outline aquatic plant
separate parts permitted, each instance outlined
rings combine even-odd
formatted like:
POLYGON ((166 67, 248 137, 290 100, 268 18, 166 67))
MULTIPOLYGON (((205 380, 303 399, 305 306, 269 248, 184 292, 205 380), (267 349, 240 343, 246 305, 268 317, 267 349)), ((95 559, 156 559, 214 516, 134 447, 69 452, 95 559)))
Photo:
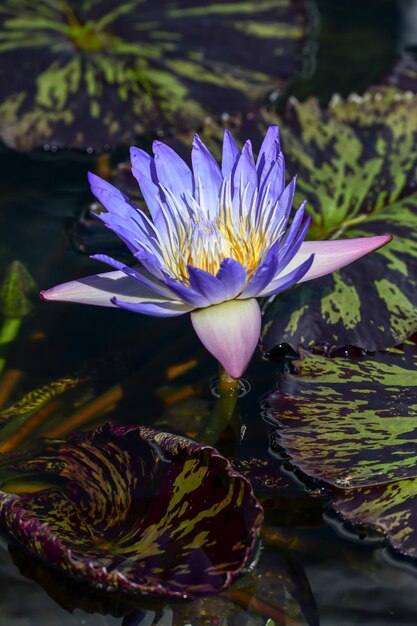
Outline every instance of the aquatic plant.
POLYGON ((295 362, 297 373, 285 373, 277 389, 268 399, 268 420, 280 426, 272 438, 272 449, 285 452, 286 458, 297 470, 299 475, 321 481, 322 493, 329 497, 333 511, 350 523, 368 531, 371 527, 383 536, 398 553, 417 558, 416 494, 417 484, 416 448, 417 442, 417 387, 416 382, 417 348, 414 343, 408 342, 401 347, 378 353, 371 358, 330 358, 302 351, 300 360, 295 362))
MULTIPOLYGON (((300 177, 295 199, 305 199, 313 220, 307 237, 313 239, 347 239, 390 232, 394 242, 370 257, 323 278, 313 285, 306 284, 273 301, 264 312, 267 331, 262 343, 268 349, 276 343, 287 342, 296 349, 301 345, 306 348, 316 342, 325 342, 334 347, 353 345, 369 351, 382 350, 400 343, 417 331, 417 152, 416 148, 417 124, 417 95, 393 87, 381 86, 371 88, 361 95, 355 94, 345 99, 335 96, 328 106, 322 107, 314 97, 300 103, 293 99, 280 119, 287 161, 300 177)), ((411 87, 412 75, 407 66, 407 87, 411 87)))
POLYGON ((248 480, 233 470, 229 462, 214 449, 183 437, 142 427, 106 424, 96 431, 71 434, 66 441, 55 444, 56 449, 19 463, 13 458, 15 470, 23 473, 23 484, 28 473, 40 476, 44 484, 43 488, 12 493, 0 492, 0 522, 2 530, 33 554, 77 580, 100 589, 125 594, 150 594, 154 596, 185 598, 218 593, 227 587, 249 567, 255 554, 264 513, 248 480))
POLYGON ((196 129, 207 115, 231 114, 248 108, 254 100, 263 100, 268 92, 281 89, 303 69, 309 22, 307 3, 302 0, 265 0, 261 2, 232 0, 214 3, 198 1, 158 2, 151 0, 68 0, 52 1, 2 0, 0 11, 0 139, 11 148, 27 150, 42 146, 48 148, 65 147, 98 149, 132 141, 135 136, 160 130, 196 129))
POLYGON ((301 205, 289 224, 296 182, 295 178, 285 185, 285 166, 277 125, 268 129, 255 163, 250 140, 240 151, 229 131, 225 131, 221 169, 199 137, 195 136, 191 157, 193 170, 169 147, 158 141, 154 142, 154 159, 139 148, 131 148, 132 172, 137 180, 150 212, 151 219, 125 195, 109 183, 93 174, 88 175, 92 191, 105 208, 97 217, 123 240, 140 266, 131 267, 105 255, 92 256, 112 266, 115 270, 59 285, 41 293, 45 300, 69 301, 104 306, 114 306, 138 313, 166 317, 190 313, 194 329, 204 345, 218 360, 231 377, 238 378, 244 371, 257 345, 261 328, 261 311, 256 298, 276 295, 296 284, 330 273, 387 243, 392 238, 387 235, 338 241, 304 241, 311 218, 305 218, 305 201, 301 205))
POLYGON ((2 320, 0 327, 0 374, 2 373, 7 361, 6 355, 7 351, 18 335, 23 319, 31 312, 32 308, 31 298, 37 291, 37 287, 35 281, 26 268, 21 262, 16 260, 7 269, 6 275, 3 282, 0 287, 0 313, 2 320))

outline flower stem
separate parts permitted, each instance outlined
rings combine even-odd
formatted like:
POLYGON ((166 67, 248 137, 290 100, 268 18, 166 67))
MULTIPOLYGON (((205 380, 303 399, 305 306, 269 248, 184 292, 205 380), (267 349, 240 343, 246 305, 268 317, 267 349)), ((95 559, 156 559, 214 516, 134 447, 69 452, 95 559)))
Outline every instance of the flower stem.
POLYGON ((239 379, 236 379, 230 376, 223 367, 223 366, 219 364, 219 392, 220 398, 228 395, 233 397, 238 394, 239 386, 239 379))
POLYGON ((235 414, 239 392, 239 380, 232 377, 225 371, 223 367, 219 363, 219 375, 218 384, 219 396, 217 400, 213 411, 209 419, 204 425, 199 433, 197 438, 200 442, 213 445, 217 442, 220 436, 224 431, 235 414))

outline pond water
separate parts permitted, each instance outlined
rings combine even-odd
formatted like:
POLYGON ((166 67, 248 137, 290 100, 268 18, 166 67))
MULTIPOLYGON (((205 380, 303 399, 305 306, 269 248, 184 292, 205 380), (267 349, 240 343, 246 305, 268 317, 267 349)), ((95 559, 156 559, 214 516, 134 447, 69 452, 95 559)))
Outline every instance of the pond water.
MULTIPOLYGON (((6 626, 118 626, 204 626, 256 626, 282 624, 337 626, 410 626, 417 622, 417 571, 410 562, 395 560, 380 539, 360 539, 324 510, 320 497, 312 505, 303 485, 295 479, 288 496, 265 502, 268 530, 259 566, 259 592, 283 617, 281 622, 251 608, 247 610, 222 598, 201 599, 183 604, 160 603, 155 607, 141 606, 141 598, 130 604, 96 597, 87 590, 71 590, 66 579, 47 571, 3 542, 0 549, 0 624, 6 626)), ((83 369, 86 364, 111 362, 107 372, 90 394, 100 397, 109 389, 121 387, 104 409, 97 408, 85 425, 92 427, 110 419, 120 423, 158 425, 189 433, 190 414, 198 425, 204 421, 214 400, 208 387, 216 372, 216 362, 206 354, 194 335, 187 316, 166 320, 132 315, 123 311, 63 304, 37 302, 8 357, 8 368, 20 372, 19 381, 9 399, 16 399, 29 390, 83 369), (185 363, 192 363, 178 379, 168 376, 169 369, 185 363), (120 367, 112 362, 127 358, 127 364, 120 367)), ((68 152, 19 154, 3 149, 0 155, 0 184, 2 203, 0 214, 0 256, 2 268, 17 258, 27 266, 41 289, 102 270, 103 266, 80 252, 80 247, 93 245, 97 252, 107 252, 100 245, 110 245, 107 236, 84 234, 77 219, 91 198, 86 179, 87 170, 94 168, 95 157, 68 152)), ((417 2, 382 0, 319 0, 316 7, 320 18, 318 40, 309 74, 295 81, 277 107, 291 94, 301 99, 314 94, 325 104, 333 93, 360 92, 381 79, 405 46, 417 46, 417 2)), ((241 401, 240 412, 243 439, 226 437, 217 443, 223 453, 255 456, 266 452, 270 427, 261 418, 261 400, 275 385, 283 364, 263 361, 258 355, 247 372, 251 390, 241 401)), ((127 159, 127 151, 120 150, 112 156, 113 163, 127 159)))

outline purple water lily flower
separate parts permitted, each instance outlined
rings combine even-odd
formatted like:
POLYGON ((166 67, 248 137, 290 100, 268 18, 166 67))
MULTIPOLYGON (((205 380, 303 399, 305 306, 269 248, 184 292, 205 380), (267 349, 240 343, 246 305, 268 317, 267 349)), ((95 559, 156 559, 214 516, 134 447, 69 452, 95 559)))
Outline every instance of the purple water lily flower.
POLYGON ((196 134, 191 155, 192 169, 168 146, 158 141, 153 142, 154 158, 139 148, 131 148, 132 173, 137 180, 150 213, 150 218, 117 188, 93 174, 89 174, 91 190, 107 211, 96 215, 124 241, 137 261, 137 265, 131 267, 105 255, 92 256, 114 267, 112 271, 65 283, 42 292, 41 296, 46 300, 69 301, 104 306, 114 306, 138 313, 166 317, 190 313, 194 328, 201 341, 232 377, 238 378, 243 373, 258 343, 261 327, 261 312, 256 298, 275 295, 298 283, 322 276, 340 268, 387 243, 391 236, 378 236, 338 241, 304 241, 311 219, 305 216, 305 201, 295 213, 288 227, 295 189, 295 177, 286 187, 284 158, 280 145, 278 126, 270 126, 255 161, 249 140, 240 151, 229 131, 225 130, 221 168, 196 134))

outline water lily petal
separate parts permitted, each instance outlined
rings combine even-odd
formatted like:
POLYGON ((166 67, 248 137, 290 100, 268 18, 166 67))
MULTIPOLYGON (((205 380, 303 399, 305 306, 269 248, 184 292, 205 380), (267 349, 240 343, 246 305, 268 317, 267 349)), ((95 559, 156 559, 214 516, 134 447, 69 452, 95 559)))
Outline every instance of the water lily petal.
POLYGON ((137 209, 133 207, 128 197, 118 189, 108 182, 95 174, 91 172, 88 172, 88 179, 90 186, 92 192, 99 201, 106 209, 108 211, 116 214, 121 217, 129 218, 137 214, 137 209))
POLYGON ((304 216, 306 203, 304 201, 301 206, 297 211, 294 217, 290 227, 281 242, 281 248, 279 252, 279 259, 278 263, 279 267, 283 268, 291 262, 291 261, 298 252, 306 236, 312 219, 310 215, 305 219, 304 223, 302 223, 304 216))
POLYGON ((248 188, 248 199, 250 201, 257 187, 258 181, 252 150, 252 146, 250 140, 247 140, 243 147, 242 153, 237 162, 233 177, 233 196, 234 202, 239 201, 241 190, 248 188))
POLYGON ((225 300, 233 299, 239 295, 244 289, 247 279, 247 274, 245 269, 239 262, 232 258, 227 258, 222 261, 220 268, 216 275, 216 277, 221 283, 225 300))
POLYGON ((219 167, 216 161, 197 134, 193 142, 192 156, 191 154, 194 176, 194 196, 201 207, 205 209, 210 219, 215 219, 218 209, 218 201, 219 193, 223 177, 219 167))
MULTIPOLYGON (((149 302, 162 303, 166 302, 169 298, 160 296, 149 289, 145 288, 122 271, 114 271, 93 275, 77 280, 64 283, 47 290, 42 291, 40 295, 42 299, 50 301, 64 301, 111 307, 115 305, 111 299, 116 296, 123 298, 126 302, 131 303, 149 302)), ((171 301, 176 304, 183 304, 177 300, 173 299, 171 301)))
POLYGON ((272 162, 276 160, 280 152, 279 129, 277 125, 271 125, 268 129, 259 151, 256 166, 259 182, 262 183, 262 181, 267 174, 271 166, 272 162), (265 167, 268 161, 269 167, 265 167))
POLYGON ((153 275, 160 280, 164 278, 164 273, 166 269, 160 258, 153 253, 149 252, 148 250, 140 249, 134 253, 135 258, 146 268, 149 273, 153 275))
POLYGON ((284 217, 283 226, 287 223, 292 208, 296 186, 296 175, 285 188, 281 195, 279 199, 280 214, 284 217))
POLYGON ((128 276, 136 280, 142 285, 157 294, 169 299, 172 299, 172 295, 169 290, 158 281, 155 276, 154 276, 144 268, 139 267, 133 268, 126 265, 108 256, 109 255, 96 254, 89 257, 112 266, 115 269, 120 270, 128 276))
POLYGON ((263 170, 259 184, 260 196, 261 201, 266 204, 269 201, 275 204, 277 199, 281 196, 285 188, 285 161, 283 153, 281 151, 276 158, 272 155, 267 161, 263 170))
POLYGON ((335 271, 371 252, 385 245, 392 240, 392 235, 383 235, 339 240, 317 241, 307 241, 302 244, 299 251, 288 265, 284 269, 282 275, 285 275, 305 260, 312 254, 314 254, 314 260, 312 265, 308 272, 303 276, 299 282, 303 282, 326 275, 335 271))
POLYGON ((244 298, 255 297, 271 282, 276 274, 278 266, 278 253, 280 242, 276 242, 270 249, 266 255, 263 261, 259 266, 253 276, 248 286, 243 293, 241 297, 244 298))
POLYGON ((193 310, 193 307, 181 302, 172 302, 167 301, 158 303, 152 302, 132 303, 120 300, 116 297, 112 297, 112 304, 118 307, 131 312, 143 314, 158 317, 173 317, 185 314, 193 310))
POLYGON ((159 141, 153 141, 153 147, 155 158, 155 166, 158 179, 165 187, 171 190, 176 197, 181 198, 186 194, 192 194, 193 187, 192 182, 192 174, 190 169, 179 155, 173 149, 159 141))
POLYGON ((115 187, 103 179, 90 172, 89 171, 88 178, 92 192, 105 208, 107 212, 93 213, 99 219, 125 242, 131 251, 137 250, 138 243, 142 243, 146 246, 157 244, 159 248, 158 233, 155 227, 146 214, 132 204, 127 197, 115 187))
POLYGON ((160 206, 158 201, 159 191, 157 184, 157 177, 154 159, 146 152, 136 147, 130 147, 130 155, 132 167, 132 173, 138 183, 146 204, 154 220, 158 219, 160 211, 160 206))
POLYGON ((170 291, 181 300, 190 305, 194 308, 198 308, 207 306, 211 303, 204 295, 192 288, 185 285, 181 283, 177 280, 172 278, 167 278, 164 282, 170 291))
POLYGON ((187 266, 191 288, 203 295, 207 299, 210 304, 215 305, 225 300, 225 289, 217 277, 204 270, 191 266, 187 266))
POLYGON ((257 346, 261 328, 261 312, 257 301, 253 298, 244 300, 233 300, 203 309, 196 310, 191 313, 192 324, 198 336, 206 348, 221 364, 232 377, 239 378, 246 368, 257 346))
POLYGON ((222 171, 223 177, 228 176, 232 171, 236 164, 240 154, 240 151, 233 137, 228 129, 225 129, 224 134, 222 153, 222 171))
POLYGON ((264 297, 268 297, 279 293, 290 288, 302 280, 305 275, 309 270, 314 260, 314 253, 297 267, 290 272, 273 281, 260 293, 257 295, 264 297))

